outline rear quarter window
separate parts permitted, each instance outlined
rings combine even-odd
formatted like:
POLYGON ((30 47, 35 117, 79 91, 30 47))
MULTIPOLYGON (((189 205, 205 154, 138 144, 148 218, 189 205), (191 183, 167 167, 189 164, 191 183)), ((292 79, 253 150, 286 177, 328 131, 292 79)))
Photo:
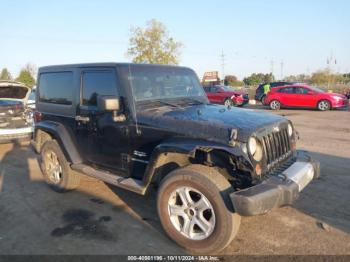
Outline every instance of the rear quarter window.
POLYGON ((73 72, 53 72, 51 73, 41 73, 39 79, 39 101, 41 102, 58 104, 67 105, 72 105, 73 95, 73 72))

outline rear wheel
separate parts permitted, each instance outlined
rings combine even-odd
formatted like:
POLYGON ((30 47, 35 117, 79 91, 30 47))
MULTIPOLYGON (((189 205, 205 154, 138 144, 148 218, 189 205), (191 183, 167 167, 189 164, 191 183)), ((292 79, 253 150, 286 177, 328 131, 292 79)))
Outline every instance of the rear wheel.
POLYGON ((281 107, 281 105, 279 101, 275 100, 274 100, 270 102, 270 108, 273 110, 279 110, 281 107))
POLYGON ((263 97, 262 95, 261 102, 264 106, 265 104, 266 95, 264 95, 263 97))
POLYGON ((238 231, 240 223, 240 216, 233 212, 232 204, 229 197, 229 193, 233 192, 232 186, 219 172, 212 168, 199 165, 192 165, 187 167, 178 169, 170 173, 163 181, 158 193, 157 203, 158 213, 163 227, 166 232, 173 240, 186 249, 195 253, 203 253, 218 252, 226 247, 233 239, 238 231))
POLYGON ((321 100, 318 104, 317 106, 320 111, 325 111, 330 110, 331 107, 329 101, 325 100, 321 100))
POLYGON ((52 189, 58 192, 63 192, 67 191, 72 190, 78 187, 80 180, 80 176, 70 168, 69 164, 59 146, 55 140, 50 140, 45 142, 42 148, 41 153, 41 169, 43 174, 46 181, 52 189))

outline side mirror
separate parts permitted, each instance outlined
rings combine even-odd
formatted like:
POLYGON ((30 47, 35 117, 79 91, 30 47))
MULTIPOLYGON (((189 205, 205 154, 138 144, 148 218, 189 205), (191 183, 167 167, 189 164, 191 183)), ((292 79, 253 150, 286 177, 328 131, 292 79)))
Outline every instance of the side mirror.
POLYGON ((115 96, 98 96, 98 100, 97 103, 99 111, 120 111, 120 98, 115 96))

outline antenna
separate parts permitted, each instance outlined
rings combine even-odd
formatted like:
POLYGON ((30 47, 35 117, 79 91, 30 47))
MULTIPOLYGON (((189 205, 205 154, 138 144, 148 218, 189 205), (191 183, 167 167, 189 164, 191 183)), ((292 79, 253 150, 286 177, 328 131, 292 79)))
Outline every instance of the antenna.
POLYGON ((223 50, 222 49, 222 54, 220 56, 221 60, 222 72, 222 82, 224 86, 225 83, 225 61, 226 55, 225 55, 223 50))
POLYGON ((141 133, 140 129, 139 129, 137 116, 136 109, 136 103, 134 94, 133 79, 132 73, 131 71, 131 67, 129 63, 128 67, 129 71, 129 82, 130 84, 132 97, 133 111, 135 122, 136 131, 137 135, 140 135, 141 133))

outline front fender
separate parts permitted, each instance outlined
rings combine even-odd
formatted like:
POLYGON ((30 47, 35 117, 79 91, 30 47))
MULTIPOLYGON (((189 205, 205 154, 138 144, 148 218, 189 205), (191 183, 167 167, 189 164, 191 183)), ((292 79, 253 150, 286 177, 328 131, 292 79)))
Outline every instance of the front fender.
POLYGON ((184 154, 190 158, 194 158, 198 150, 209 152, 213 150, 218 150, 226 152, 234 157, 239 160, 238 164, 240 168, 249 171, 254 170, 253 165, 247 155, 243 151, 240 146, 237 145, 233 147, 224 145, 217 143, 202 140, 174 138, 163 142, 163 143, 158 145, 153 151, 144 177, 144 181, 147 185, 151 182, 157 168, 162 164, 161 156, 169 153, 173 153, 184 154))
MULTIPOLYGON (((63 125, 59 123, 50 121, 41 121, 43 122, 36 123, 34 133, 34 139, 37 140, 37 134, 39 130, 43 131, 49 134, 57 141, 61 148, 67 160, 73 164, 78 164, 83 162, 80 154, 77 149, 77 144, 72 133, 63 125)), ((35 141, 36 144, 40 141, 35 141)))

